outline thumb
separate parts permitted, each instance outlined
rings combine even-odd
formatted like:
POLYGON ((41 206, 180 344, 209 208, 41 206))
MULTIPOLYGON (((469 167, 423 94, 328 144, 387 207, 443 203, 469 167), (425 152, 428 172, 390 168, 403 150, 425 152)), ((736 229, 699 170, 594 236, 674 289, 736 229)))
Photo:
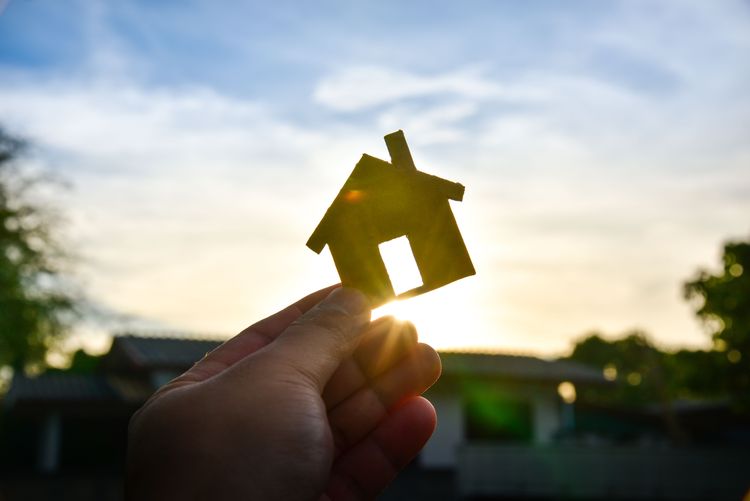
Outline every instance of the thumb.
POLYGON ((337 288, 318 304, 296 320, 283 332, 271 346, 271 351, 311 380, 321 392, 330 378, 342 361, 354 351, 365 328, 369 324, 371 312, 369 302, 364 294, 354 289, 346 288, 337 288))

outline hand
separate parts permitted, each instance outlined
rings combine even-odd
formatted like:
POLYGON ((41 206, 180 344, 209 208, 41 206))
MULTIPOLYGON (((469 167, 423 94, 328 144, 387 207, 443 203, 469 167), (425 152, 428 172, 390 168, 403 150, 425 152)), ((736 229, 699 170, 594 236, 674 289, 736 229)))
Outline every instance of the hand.
POLYGON ((434 349, 418 343, 414 326, 387 317, 370 322, 370 310, 364 295, 351 289, 331 287, 315 293, 253 325, 215 349, 185 373, 160 389, 130 420, 126 492, 128 499, 321 499, 326 500, 373 499, 420 450, 434 430, 436 419, 432 405, 420 395, 440 376, 440 361, 434 349))

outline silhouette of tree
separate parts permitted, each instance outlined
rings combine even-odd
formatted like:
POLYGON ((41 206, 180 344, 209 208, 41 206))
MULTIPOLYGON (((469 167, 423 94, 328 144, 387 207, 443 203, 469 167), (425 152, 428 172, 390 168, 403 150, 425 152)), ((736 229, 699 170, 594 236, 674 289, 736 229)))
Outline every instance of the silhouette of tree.
POLYGON ((701 269, 695 278, 684 285, 685 298, 695 302, 697 315, 712 332, 715 350, 721 354, 717 358, 722 393, 732 394, 746 401, 750 399, 750 242, 735 241, 726 243, 723 250, 721 271, 714 274, 701 269))
POLYGON ((32 174, 18 164, 27 146, 25 142, 10 135, 0 126, 0 367, 11 367, 17 371, 43 367, 46 353, 66 331, 72 320, 74 311, 73 296, 63 284, 62 271, 67 259, 56 237, 56 218, 34 195, 45 182, 44 178, 32 174))
POLYGON ((45 371, 45 374, 63 373, 72 374, 78 374, 83 375, 96 373, 99 369, 102 359, 102 355, 92 355, 81 349, 77 349, 71 356, 69 365, 63 368, 50 368, 45 371))
POLYGON ((610 341, 595 333, 578 341, 569 359, 595 367, 616 380, 615 387, 606 389, 592 388, 584 391, 582 398, 592 402, 623 404, 637 404, 662 401, 667 409, 670 401, 677 399, 712 399, 726 397, 739 404, 738 409, 750 407, 750 272, 750 242, 735 241, 724 244, 721 270, 715 273, 699 270, 695 278, 684 285, 685 298, 695 303, 697 317, 711 330, 714 342, 713 350, 681 350, 673 352, 663 352, 652 345, 643 332, 634 331, 610 341))
POLYGON ((615 386, 608 388, 590 388, 583 397, 587 400, 604 403, 641 404, 660 400, 666 393, 664 366, 665 354, 653 346, 644 332, 635 330, 626 333, 619 339, 608 341, 597 333, 593 333, 576 343, 570 359, 602 370, 605 376, 615 381, 615 386))
POLYGON ((678 374, 686 368, 673 362, 675 354, 664 352, 653 346, 644 332, 636 330, 627 333, 622 338, 611 341, 607 341, 597 334, 592 334, 578 342, 569 358, 578 362, 601 369, 606 377, 613 380, 615 386, 607 388, 592 387, 585 390, 582 395, 583 400, 588 402, 619 405, 632 405, 659 404, 660 413, 668 432, 675 443, 685 443, 688 438, 676 418, 672 406, 672 401, 683 393, 686 388, 674 386, 676 381, 682 383, 686 379, 678 374))

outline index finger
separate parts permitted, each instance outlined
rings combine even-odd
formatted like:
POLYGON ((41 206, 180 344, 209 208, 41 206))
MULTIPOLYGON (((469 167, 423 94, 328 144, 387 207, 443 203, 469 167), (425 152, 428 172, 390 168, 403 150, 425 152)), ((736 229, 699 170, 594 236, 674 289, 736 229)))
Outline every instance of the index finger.
POLYGON ((270 343, 295 320, 321 301, 341 284, 336 284, 324 288, 306 296, 291 305, 272 315, 248 327, 210 352, 179 379, 188 379, 192 382, 202 381, 219 373, 270 343))

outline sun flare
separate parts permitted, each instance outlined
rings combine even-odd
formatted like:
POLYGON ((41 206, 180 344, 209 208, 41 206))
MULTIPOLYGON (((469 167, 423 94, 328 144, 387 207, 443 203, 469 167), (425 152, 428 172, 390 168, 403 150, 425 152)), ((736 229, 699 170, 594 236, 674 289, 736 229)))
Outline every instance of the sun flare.
MULTIPOLYGON (((417 328, 421 341, 429 344, 438 349, 465 348, 473 343, 479 333, 486 332, 477 310, 475 281, 469 279, 458 281, 447 286, 413 298, 393 301, 376 309, 373 313, 373 318, 390 315, 403 320, 411 321, 417 328)), ((399 238, 380 245, 381 254, 397 294, 423 284, 406 238, 399 238)))
POLYGON ((437 290, 410 299, 393 301, 376 309, 373 313, 373 318, 390 315, 402 320, 408 320, 416 326, 420 341, 431 345, 437 349, 460 349, 475 344, 476 335, 484 330, 475 314, 470 297, 464 294, 466 287, 460 287, 456 284, 451 284, 446 288, 437 290))

